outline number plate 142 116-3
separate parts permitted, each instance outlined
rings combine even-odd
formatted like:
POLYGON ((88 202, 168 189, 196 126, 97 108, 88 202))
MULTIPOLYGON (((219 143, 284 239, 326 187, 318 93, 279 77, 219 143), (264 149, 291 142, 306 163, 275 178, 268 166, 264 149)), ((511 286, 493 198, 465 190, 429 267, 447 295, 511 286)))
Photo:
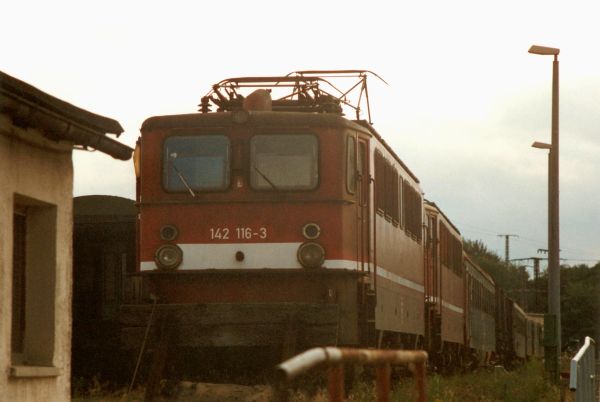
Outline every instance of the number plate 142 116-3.
POLYGON ((260 239, 262 240, 267 239, 268 235, 266 227, 262 227, 255 229, 248 227, 237 227, 232 229, 225 227, 219 227, 217 228, 210 228, 210 240, 245 240, 260 239))

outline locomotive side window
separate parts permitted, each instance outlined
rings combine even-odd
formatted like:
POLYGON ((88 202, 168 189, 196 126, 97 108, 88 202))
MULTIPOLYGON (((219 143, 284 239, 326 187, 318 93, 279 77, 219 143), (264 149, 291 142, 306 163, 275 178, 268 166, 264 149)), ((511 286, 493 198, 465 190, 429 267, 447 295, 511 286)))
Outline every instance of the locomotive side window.
POLYGON ((381 153, 376 152, 374 161, 375 189, 375 201, 376 209, 378 213, 383 215, 385 208, 385 161, 381 153))
POLYGON ((347 155, 346 171, 347 181, 347 189, 350 194, 354 194, 356 190, 356 175, 357 171, 356 160, 356 142, 354 137, 348 135, 347 140, 347 149, 346 147, 347 155))
POLYGON ((360 195, 360 205, 363 206, 367 205, 369 195, 368 176, 367 169, 368 163, 366 146, 364 142, 359 142, 358 153, 358 161, 357 170, 360 180, 360 189, 359 187, 360 195))
POLYGON ((390 164, 386 164, 386 209, 386 217, 389 217, 394 225, 397 226, 399 221, 398 198, 398 173, 396 169, 390 164))
POLYGON ((251 156, 250 176, 252 188, 259 190, 308 190, 315 189, 318 184, 318 141, 316 136, 310 135, 256 135, 250 140, 251 156))
POLYGON ((186 192, 196 190, 224 190, 229 186, 230 178, 230 142, 228 137, 217 135, 211 136, 173 136, 166 139, 164 144, 163 167, 163 185, 168 192, 186 192))

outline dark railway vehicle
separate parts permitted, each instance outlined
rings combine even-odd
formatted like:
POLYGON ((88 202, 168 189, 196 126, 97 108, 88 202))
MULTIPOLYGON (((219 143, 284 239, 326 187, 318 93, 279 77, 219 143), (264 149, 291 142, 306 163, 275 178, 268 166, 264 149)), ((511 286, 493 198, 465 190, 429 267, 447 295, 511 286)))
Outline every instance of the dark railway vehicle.
POLYGON ((528 313, 527 316, 527 357, 543 358, 544 354, 543 346, 543 323, 544 321, 543 314, 538 314, 528 313))
POLYGON ((542 353, 540 352, 543 339, 540 335, 543 328, 543 321, 536 319, 534 324, 530 324, 531 319, 517 303, 508 297, 502 289, 496 287, 495 307, 496 345, 496 350, 497 360, 506 364, 509 366, 517 362, 522 361, 532 356, 541 357, 542 353), (536 331, 527 328, 530 326, 536 326, 536 331))
POLYGON ((513 349, 515 353, 516 358, 524 361, 527 357, 527 315, 519 305, 515 302, 513 302, 512 315, 513 313, 513 349))
POLYGON ((437 366, 461 365, 465 358, 489 363, 493 352, 507 360, 527 355, 527 325, 522 310, 496 288, 488 275, 463 254, 460 232, 434 203, 423 200, 420 182, 371 125, 365 70, 295 72, 285 77, 252 77, 228 79, 216 84, 200 105, 200 113, 151 117, 143 123, 135 154, 138 214, 137 229, 137 272, 130 279, 142 293, 151 295, 154 302, 121 306, 122 337, 127 346, 139 346, 148 326, 155 337, 168 330, 168 344, 185 347, 280 346, 282 355, 314 345, 330 345, 426 348, 437 366), (331 79, 355 79, 349 90, 339 90, 331 79), (361 100, 366 102, 369 120, 359 119, 361 100), (343 107, 354 109, 357 119, 345 118, 343 107), (352 91, 358 91, 358 102, 349 101, 352 91))
POLYGON ((119 308, 127 300, 131 299, 132 289, 128 287, 127 275, 135 273, 135 249, 136 237, 135 224, 137 212, 134 201, 126 198, 102 195, 89 195, 74 198, 73 203, 74 226, 73 231, 73 291, 72 372, 73 378, 90 377, 102 373, 104 378, 114 379, 129 373, 117 369, 125 363, 114 351, 120 347, 119 326, 117 318, 119 308))
POLYGON ((513 362, 516 358, 516 354, 514 350, 514 339, 513 312, 513 301, 507 297, 503 289, 496 287, 495 300, 495 319, 496 349, 497 359, 501 362, 513 362))
POLYGON ((496 349, 496 337, 495 302, 496 286, 491 276, 482 269, 465 253, 463 254, 465 271, 465 290, 466 294, 465 298, 467 315, 466 316, 466 340, 465 344, 470 354, 471 364, 478 366, 488 365, 493 359, 496 349))

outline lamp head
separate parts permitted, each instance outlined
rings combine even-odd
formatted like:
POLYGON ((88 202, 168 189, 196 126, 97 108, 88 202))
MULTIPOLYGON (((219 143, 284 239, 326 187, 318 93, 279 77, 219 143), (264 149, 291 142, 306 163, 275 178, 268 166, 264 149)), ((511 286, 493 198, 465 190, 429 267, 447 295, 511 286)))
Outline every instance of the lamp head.
POLYGON ((548 150, 552 149, 552 145, 551 144, 535 141, 531 146, 535 148, 542 149, 548 149, 548 150))
POLYGON ((556 56, 560 53, 560 49, 556 48, 547 47, 543 46, 542 46, 535 45, 531 46, 528 52, 533 54, 544 55, 552 55, 556 56))

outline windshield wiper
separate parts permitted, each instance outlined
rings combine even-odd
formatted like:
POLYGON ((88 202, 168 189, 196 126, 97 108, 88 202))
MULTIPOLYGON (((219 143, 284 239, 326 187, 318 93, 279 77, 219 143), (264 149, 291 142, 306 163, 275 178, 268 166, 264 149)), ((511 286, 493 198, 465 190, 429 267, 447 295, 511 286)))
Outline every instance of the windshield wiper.
POLYGON ((256 167, 256 165, 253 165, 254 170, 276 191, 280 191, 280 190, 265 174, 256 167))
POLYGON ((177 154, 172 154, 168 156, 171 161, 171 165, 175 171, 177 175, 181 181, 193 197, 197 197, 195 193, 184 176, 181 172, 176 166, 174 161, 177 156, 175 155, 177 154))

